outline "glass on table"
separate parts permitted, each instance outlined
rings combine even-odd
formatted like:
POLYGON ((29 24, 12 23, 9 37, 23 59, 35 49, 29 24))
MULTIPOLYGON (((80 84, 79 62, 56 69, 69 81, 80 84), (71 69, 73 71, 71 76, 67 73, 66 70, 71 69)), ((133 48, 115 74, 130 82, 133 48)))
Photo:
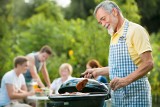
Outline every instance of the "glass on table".
POLYGON ((36 90, 38 88, 38 84, 36 79, 32 79, 32 84, 31 82, 33 90, 36 90))

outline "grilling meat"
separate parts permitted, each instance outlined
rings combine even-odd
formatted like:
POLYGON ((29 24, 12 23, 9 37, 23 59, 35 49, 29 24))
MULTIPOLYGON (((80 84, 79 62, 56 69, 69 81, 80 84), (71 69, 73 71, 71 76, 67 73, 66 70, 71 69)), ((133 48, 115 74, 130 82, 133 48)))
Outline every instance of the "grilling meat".
POLYGON ((82 80, 77 83, 76 88, 79 92, 80 91, 84 88, 88 81, 88 79, 86 78, 82 80))
POLYGON ((60 95, 65 96, 69 95, 68 96, 76 95, 81 96, 85 95, 89 95, 91 93, 87 93, 77 92, 68 93, 70 92, 65 92, 64 94, 60 94, 60 95))

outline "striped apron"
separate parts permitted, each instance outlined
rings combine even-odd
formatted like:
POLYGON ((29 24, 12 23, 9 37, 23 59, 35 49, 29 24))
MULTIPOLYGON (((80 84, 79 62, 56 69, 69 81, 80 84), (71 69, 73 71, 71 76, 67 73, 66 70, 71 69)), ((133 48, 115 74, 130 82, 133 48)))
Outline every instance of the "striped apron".
MULTIPOLYGON (((112 107, 151 107, 152 105, 151 92, 151 88, 147 77, 145 76, 141 78, 132 83, 127 86, 121 88, 114 91, 112 89, 111 94, 112 107)), ((113 45, 110 45, 109 58, 109 71, 111 81, 113 78, 118 77, 122 78, 125 77, 130 74, 138 68, 134 63, 131 58, 129 54, 126 42, 126 35, 128 30, 129 24, 128 20, 127 22, 126 20, 124 27, 123 35, 119 38, 118 43, 113 45)))

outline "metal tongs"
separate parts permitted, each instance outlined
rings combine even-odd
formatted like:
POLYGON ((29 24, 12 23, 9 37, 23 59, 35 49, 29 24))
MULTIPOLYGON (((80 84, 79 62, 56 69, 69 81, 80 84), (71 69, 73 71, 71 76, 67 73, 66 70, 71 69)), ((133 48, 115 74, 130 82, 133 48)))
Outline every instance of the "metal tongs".
MULTIPOLYGON (((84 76, 86 75, 82 74, 81 73, 80 78, 84 78, 84 76)), ((91 79, 94 79, 94 77, 92 73, 91 79)))

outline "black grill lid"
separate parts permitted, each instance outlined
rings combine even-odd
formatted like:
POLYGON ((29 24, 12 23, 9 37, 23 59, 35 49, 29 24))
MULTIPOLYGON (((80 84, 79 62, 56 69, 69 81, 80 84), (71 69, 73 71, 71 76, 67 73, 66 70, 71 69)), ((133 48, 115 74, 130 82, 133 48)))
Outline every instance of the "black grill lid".
MULTIPOLYGON (((107 95, 109 93, 109 89, 108 86, 103 83, 97 81, 93 79, 88 79, 88 81, 85 87, 86 88, 83 88, 80 92, 88 93, 89 92, 105 92, 107 95)), ((62 94, 66 92, 78 92, 78 90, 76 88, 77 83, 83 79, 85 78, 74 78, 72 79, 71 79, 62 84, 59 90, 57 91, 61 94, 62 94)))
POLYGON ((104 98, 104 100, 107 96, 107 94, 90 94, 88 95, 51 95, 48 97, 52 100, 57 101, 71 101, 80 100, 84 100, 87 99, 85 100, 89 99, 94 100, 92 99, 104 98))

